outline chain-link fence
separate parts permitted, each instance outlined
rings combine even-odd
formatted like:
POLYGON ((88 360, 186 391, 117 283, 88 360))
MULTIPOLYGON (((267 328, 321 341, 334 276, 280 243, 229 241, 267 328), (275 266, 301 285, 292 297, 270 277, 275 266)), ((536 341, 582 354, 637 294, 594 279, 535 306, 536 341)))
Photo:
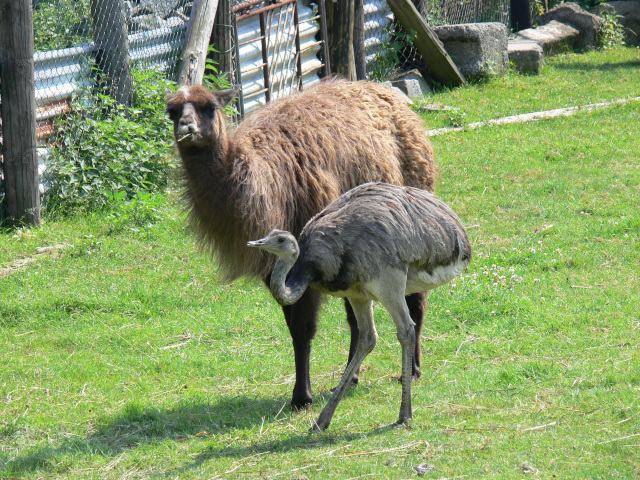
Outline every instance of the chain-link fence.
MULTIPOLYGON (((156 72, 158 78, 174 80, 194 0, 33 0, 35 87, 38 155, 44 158, 56 141, 54 133, 58 122, 72 109, 72 103, 83 92, 82 102, 95 102, 99 95, 107 95, 121 104, 129 104, 134 96, 135 78, 140 75, 148 80, 150 71, 156 72)), ((259 107, 272 99, 286 95, 317 81, 326 74, 324 60, 328 55, 324 38, 326 27, 322 13, 322 2, 314 0, 220 0, 219 4, 229 8, 225 16, 219 8, 212 38, 216 51, 209 54, 228 85, 242 85, 239 114, 259 107)), ((410 69, 419 57, 410 46, 410 36, 395 23, 389 6, 385 0, 365 0, 365 48, 369 74, 374 78, 386 76, 400 65, 410 69)), ((488 21, 509 22, 508 0, 412 0, 431 25, 488 21)), ((2 198, 2 164, 0 160, 0 202, 2 198)), ((3 128, 0 123, 0 150, 3 128)), ((225 81, 217 81, 219 87, 224 87, 225 81)))

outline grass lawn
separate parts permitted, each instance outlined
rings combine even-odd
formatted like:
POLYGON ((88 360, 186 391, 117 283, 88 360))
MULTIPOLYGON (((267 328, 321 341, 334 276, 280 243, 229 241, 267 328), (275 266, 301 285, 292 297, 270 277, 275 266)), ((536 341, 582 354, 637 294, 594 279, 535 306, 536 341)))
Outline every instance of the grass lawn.
MULTIPOLYGON (((122 216, 99 213, 46 221, 41 228, 0 231, 0 479, 81 478, 403 479, 418 478, 417 466, 423 466, 425 479, 463 478, 626 479, 640 477, 640 188, 640 102, 533 123, 486 127, 432 138, 440 169, 439 196, 450 204, 467 226, 474 249, 473 263, 460 279, 431 293, 423 337, 423 375, 413 386, 414 423, 408 428, 388 429, 400 410, 400 348, 393 325, 382 308, 375 309, 380 342, 364 363, 359 385, 344 397, 326 433, 306 433, 337 383, 346 362, 348 331, 340 301, 326 301, 312 352, 313 412, 292 413, 288 405, 294 379, 291 340, 278 306, 264 287, 248 280, 222 286, 217 279, 213 261, 196 250, 175 192, 169 191, 155 213, 122 216)), ((515 75, 431 96, 428 100, 465 109, 464 122, 640 95, 640 49, 622 49, 551 58, 540 77, 515 75)), ((441 112, 425 116, 430 129, 449 124, 441 112)))

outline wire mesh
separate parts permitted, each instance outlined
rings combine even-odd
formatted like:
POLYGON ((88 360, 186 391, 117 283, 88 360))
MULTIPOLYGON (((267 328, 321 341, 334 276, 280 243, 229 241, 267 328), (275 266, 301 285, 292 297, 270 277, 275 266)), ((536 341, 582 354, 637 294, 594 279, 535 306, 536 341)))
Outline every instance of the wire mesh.
POLYGON ((133 71, 154 68, 173 78, 191 7, 187 0, 64 0, 35 0, 34 5, 34 51, 38 138, 38 143, 43 146, 47 143, 57 118, 69 110, 73 95, 80 87, 91 85, 101 87, 100 92, 109 94, 125 104, 129 103, 132 93, 133 71))
MULTIPOLYGON (((112 96, 126 105, 134 94, 136 72, 154 70, 173 81, 194 0, 33 0, 36 117, 39 157, 45 158, 49 147, 56 141, 53 133, 60 118, 72 108, 72 101, 81 91, 93 96, 83 97, 83 101, 94 101, 100 93, 112 96)), ((290 94, 304 85, 316 81, 323 66, 321 41, 319 37, 318 0, 228 0, 231 10, 227 18, 218 18, 217 26, 227 30, 229 42, 222 45, 222 54, 230 54, 221 74, 226 73, 228 84, 241 83, 248 102, 255 101, 249 108, 256 108, 270 99, 290 94), (254 82, 248 69, 255 69, 255 64, 239 44, 249 39, 264 37, 266 55, 257 71, 264 70, 254 82), (246 25, 251 32, 243 39, 242 29, 246 19, 265 7, 274 7, 264 14, 264 30, 261 34, 259 23, 246 25), (296 20, 296 11, 304 7, 304 13, 296 20)), ((411 68, 420 58, 410 46, 410 39, 394 21, 386 0, 365 0, 365 48, 369 73, 373 76, 382 71, 386 77, 400 64, 405 69, 411 68)), ((412 0, 431 25, 488 21, 509 22, 508 0, 412 0)), ((2 164, 0 160, 0 202, 2 198, 2 164)), ((0 122, 0 158, 2 154, 2 126, 0 122)))

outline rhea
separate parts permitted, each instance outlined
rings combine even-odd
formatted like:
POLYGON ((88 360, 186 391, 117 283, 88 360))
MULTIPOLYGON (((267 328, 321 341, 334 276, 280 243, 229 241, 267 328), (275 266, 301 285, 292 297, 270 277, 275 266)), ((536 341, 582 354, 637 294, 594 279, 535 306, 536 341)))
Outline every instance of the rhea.
POLYGON ((378 301, 386 308, 395 323, 402 352, 402 393, 399 419, 394 425, 404 424, 412 419, 411 394, 411 372, 415 331, 405 298, 412 293, 429 291, 454 279, 469 265, 472 254, 470 242, 462 223, 452 209, 434 195, 424 190, 382 183, 367 183, 348 191, 326 207, 306 224, 297 240, 290 232, 275 229, 262 239, 248 242, 248 246, 260 248, 277 256, 269 284, 272 295, 282 305, 294 304, 309 287, 321 293, 348 299, 353 308, 360 334, 356 350, 331 398, 311 430, 323 430, 328 427, 338 404, 363 360, 374 348, 378 338, 373 317, 373 302, 378 301))

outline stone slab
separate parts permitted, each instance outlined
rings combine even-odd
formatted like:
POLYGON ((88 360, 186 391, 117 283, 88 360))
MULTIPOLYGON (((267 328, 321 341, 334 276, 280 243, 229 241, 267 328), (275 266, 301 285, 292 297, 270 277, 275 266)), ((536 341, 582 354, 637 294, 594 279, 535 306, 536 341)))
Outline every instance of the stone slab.
POLYGON ((598 44, 599 33, 603 25, 603 19, 588 12, 580 7, 577 3, 571 2, 566 2, 550 10, 541 16, 537 17, 536 21, 539 25, 544 26, 553 22, 569 25, 579 31, 578 38, 573 41, 573 48, 581 50, 595 48, 598 44))
POLYGON ((640 46, 640 0, 629 1, 625 0, 613 1, 602 4, 595 9, 595 13, 600 15, 604 11, 611 14, 615 14, 619 23, 624 27, 624 40, 627 45, 636 46, 640 46))
POLYGON ((542 48, 545 55, 557 53, 573 49, 576 45, 580 36, 580 32, 575 28, 569 25, 553 20, 545 25, 540 26, 536 28, 522 30, 517 34, 516 38, 537 42, 542 48))

